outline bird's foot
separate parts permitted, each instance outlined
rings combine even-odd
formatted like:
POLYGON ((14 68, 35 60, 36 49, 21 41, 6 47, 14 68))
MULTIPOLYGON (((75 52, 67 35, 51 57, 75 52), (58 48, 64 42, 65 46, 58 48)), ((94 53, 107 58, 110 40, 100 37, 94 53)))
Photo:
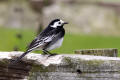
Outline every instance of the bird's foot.
POLYGON ((48 51, 47 50, 43 50, 43 55, 48 55, 48 57, 49 57, 57 55, 56 53, 51 53, 48 51))
POLYGON ((54 54, 49 54, 48 58, 49 57, 59 55, 56 53, 52 53, 54 54))
POLYGON ((50 55, 47 53, 42 53, 42 55, 50 55))

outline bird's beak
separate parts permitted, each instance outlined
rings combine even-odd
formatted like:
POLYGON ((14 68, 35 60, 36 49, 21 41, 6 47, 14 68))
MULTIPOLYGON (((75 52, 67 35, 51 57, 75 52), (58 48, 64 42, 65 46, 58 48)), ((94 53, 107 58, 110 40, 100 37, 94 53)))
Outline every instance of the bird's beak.
POLYGON ((63 24, 68 24, 68 22, 64 22, 63 24))

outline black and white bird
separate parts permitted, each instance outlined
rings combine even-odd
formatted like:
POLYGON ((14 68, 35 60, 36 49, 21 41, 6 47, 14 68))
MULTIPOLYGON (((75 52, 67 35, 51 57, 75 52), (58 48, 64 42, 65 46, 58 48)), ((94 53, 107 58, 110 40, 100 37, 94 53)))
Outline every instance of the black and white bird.
POLYGON ((24 52, 21 56, 14 60, 14 62, 17 62, 21 60, 25 55, 34 50, 38 50, 38 49, 43 51, 44 54, 52 54, 48 51, 55 49, 55 48, 59 48, 62 44, 64 38, 65 32, 64 28, 62 27, 66 24, 67 24, 69 23, 62 21, 64 20, 58 19, 54 19, 56 20, 51 21, 49 25, 47 26, 49 27, 47 27, 33 40, 28 47, 28 48, 25 53, 24 52))

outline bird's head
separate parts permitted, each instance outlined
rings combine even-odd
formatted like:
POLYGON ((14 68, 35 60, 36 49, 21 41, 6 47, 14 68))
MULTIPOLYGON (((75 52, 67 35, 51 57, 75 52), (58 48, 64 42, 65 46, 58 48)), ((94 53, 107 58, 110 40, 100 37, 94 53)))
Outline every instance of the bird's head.
POLYGON ((65 24, 69 24, 68 23, 63 21, 64 20, 59 19, 55 19, 52 21, 51 22, 49 25, 50 27, 55 28, 62 28, 65 24))

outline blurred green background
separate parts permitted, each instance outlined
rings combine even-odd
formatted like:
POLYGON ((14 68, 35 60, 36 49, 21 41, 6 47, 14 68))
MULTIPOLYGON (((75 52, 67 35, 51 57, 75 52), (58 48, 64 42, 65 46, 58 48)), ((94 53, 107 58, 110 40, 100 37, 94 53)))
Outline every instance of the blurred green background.
MULTIPOLYGON (((56 18, 59 18, 69 22, 69 24, 65 27, 66 33, 62 47, 61 47, 51 52, 62 53, 74 53, 74 50, 84 49, 113 48, 118 48, 120 51, 120 44, 119 46, 120 38, 120 4, 120 0, 69 0, 20 0, 1 0, 0 3, 0 51, 25 51, 28 44, 34 39, 37 34, 47 26, 50 21, 56 18)), ((41 51, 35 51, 33 52, 40 53, 41 53, 41 51)))

